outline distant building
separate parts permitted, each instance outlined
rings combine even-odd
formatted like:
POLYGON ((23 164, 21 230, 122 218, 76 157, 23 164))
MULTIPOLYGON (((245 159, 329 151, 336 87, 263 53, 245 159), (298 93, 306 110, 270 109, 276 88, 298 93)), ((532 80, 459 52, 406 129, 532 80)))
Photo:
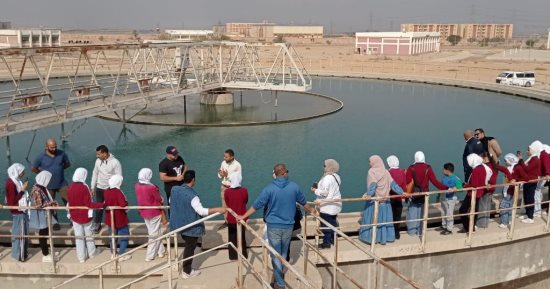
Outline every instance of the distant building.
POLYGON ((549 27, 548 32, 547 45, 547 49, 550 49, 550 29, 549 27))
POLYGON ((273 26, 273 35, 277 36, 288 37, 311 38, 323 38, 324 26, 273 26))
POLYGON ((273 36, 272 31, 272 27, 276 24, 265 21, 260 23, 226 23, 225 28, 225 35, 227 36, 251 38, 272 38, 273 36))
POLYGON ((211 38, 214 34, 214 30, 165 30, 165 33, 169 34, 172 40, 173 39, 184 39, 188 40, 193 39, 207 39, 211 38))
POLYGON ((374 55, 372 54, 389 55, 412 55, 435 52, 439 52, 440 48, 440 33, 436 32, 357 32, 356 35, 355 47, 356 53, 361 54, 374 55))
POLYGON ((491 38, 511 39, 513 35, 513 24, 401 24, 401 30, 404 32, 440 32, 442 41, 446 40, 449 35, 460 35, 464 40, 469 39, 481 40, 486 38, 493 39, 491 38))
POLYGON ((0 47, 14 47, 18 48, 37 47, 43 47, 60 46, 61 42, 61 31, 57 29, 23 29, 19 30, 13 29, 4 29, 0 31, 0 47))
POLYGON ((323 38, 323 26, 296 26, 278 25, 265 21, 258 23, 226 23, 225 26, 214 26, 213 30, 215 35, 224 35, 230 37, 249 38, 263 40, 271 40, 275 37, 279 36, 284 37, 313 38, 323 38))

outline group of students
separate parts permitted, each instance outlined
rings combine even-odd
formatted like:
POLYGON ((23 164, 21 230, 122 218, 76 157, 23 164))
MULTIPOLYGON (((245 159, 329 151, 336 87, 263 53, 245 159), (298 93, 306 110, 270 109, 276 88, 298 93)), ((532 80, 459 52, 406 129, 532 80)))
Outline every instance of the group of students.
MULTIPOLYGON (((439 181, 430 165, 426 163, 424 153, 420 151, 415 153, 415 162, 406 169, 400 169, 398 157, 392 155, 386 159, 390 170, 386 170, 384 163, 380 156, 374 155, 369 158, 370 167, 367 178, 367 191, 363 196, 367 201, 361 215, 361 225, 358 238, 369 245, 372 241, 374 210, 374 201, 370 198, 375 197, 382 198, 378 206, 376 243, 385 244, 400 238, 400 223, 391 224, 395 222, 400 222, 404 199, 408 206, 406 218, 407 230, 408 235, 422 235, 422 222, 424 211, 425 195, 416 195, 421 192, 428 192, 430 181, 438 190, 448 190, 439 196, 442 210, 442 225, 438 229, 442 235, 452 234, 454 225, 454 209, 458 201, 456 191, 463 188, 480 188, 475 190, 468 189, 459 209, 463 227, 458 233, 465 233, 469 230, 471 198, 476 198, 475 207, 476 215, 474 228, 488 228, 492 199, 496 189, 481 187, 496 185, 499 171, 504 174, 506 183, 519 181, 526 182, 522 186, 525 215, 519 216, 523 223, 534 224, 534 218, 544 213, 541 209, 541 196, 535 202, 535 195, 540 193, 547 179, 543 179, 536 182, 528 182, 550 176, 550 146, 535 140, 528 148, 528 159, 524 161, 520 152, 504 156, 506 166, 501 166, 487 151, 479 155, 474 153, 467 155, 467 162, 472 169, 470 177, 464 182, 454 174, 454 166, 451 162, 443 165, 443 180, 439 181), (402 195, 402 197, 384 198, 392 195, 402 195)), ((503 191, 503 198, 500 204, 500 228, 506 229, 510 223, 511 210, 515 189, 513 185, 503 191)))
MULTIPOLYGON (((49 231, 48 218, 52 226, 58 222, 45 207, 59 206, 46 187, 53 176, 49 171, 42 171, 36 175, 35 184, 28 194, 27 189, 29 181, 23 182, 22 178, 25 173, 25 167, 19 163, 14 163, 8 169, 9 178, 6 182, 6 204, 11 205, 17 204, 20 208, 11 210, 13 218, 12 229, 12 257, 17 260, 23 262, 28 259, 28 239, 24 236, 28 235, 29 229, 39 230, 39 245, 43 254, 42 262, 52 262, 55 257, 50 254, 47 238, 49 231)), ((92 202, 92 192, 86 182, 88 171, 84 168, 77 168, 73 174, 72 181, 67 190, 67 206, 71 207, 68 211, 68 217, 72 223, 75 236, 76 250, 78 261, 83 262, 98 255, 99 251, 95 245, 92 228, 93 223, 94 209, 104 209, 108 206, 123 207, 129 206, 127 199, 121 188, 123 180, 122 175, 114 175, 110 177, 108 182, 109 186, 105 191, 104 200, 100 202, 92 202), (90 209, 79 208, 77 207, 85 207, 90 209)), ((151 183, 152 172, 148 167, 140 170, 135 190, 139 206, 162 206, 163 200, 157 186, 151 183)), ((116 235, 129 236, 129 222, 126 210, 117 209, 115 210, 107 210, 105 216, 105 223, 109 228, 109 235, 113 229, 116 235), (113 212, 114 225, 111 222, 111 212, 113 212)), ((162 209, 153 208, 140 210, 140 214, 144 219, 151 239, 161 235, 161 225, 162 209)), ((146 261, 152 261, 156 256, 164 258, 165 250, 161 242, 154 242, 147 247, 146 261)), ((117 239, 118 249, 111 243, 111 249, 116 254, 124 254, 128 246, 128 237, 121 237, 117 239)), ((122 256, 121 261, 129 260, 131 256, 122 256)))
MULTIPOLYGON (((392 155, 387 158, 388 170, 379 155, 369 157, 370 168, 367 177, 367 192, 362 196, 367 200, 361 214, 359 240, 370 244, 372 240, 375 202, 370 198, 381 197, 378 209, 375 243, 385 244, 400 238, 400 224, 392 222, 401 220, 404 199, 407 204, 407 234, 412 235, 422 235, 425 196, 416 194, 429 191, 429 182, 441 190, 448 190, 440 197, 443 213, 441 235, 452 234, 454 223, 453 213, 457 202, 456 190, 463 188, 473 188, 496 185, 498 173, 503 172, 507 182, 533 180, 550 175, 550 147, 536 140, 528 148, 529 158, 524 161, 520 153, 505 155, 506 167, 502 166, 486 151, 480 155, 474 153, 467 155, 467 161, 472 170, 469 179, 464 182, 454 174, 454 166, 451 162, 443 165, 444 178, 440 182, 421 151, 415 152, 415 162, 406 169, 399 168, 399 159, 392 155), (391 195, 401 195, 400 197, 384 198, 391 195)), ((273 222, 274 215, 296 222, 294 216, 299 210, 279 208, 274 195, 268 195, 263 191, 252 209, 247 210, 248 191, 241 186, 242 176, 240 170, 226 173, 224 171, 222 186, 224 205, 219 208, 204 208, 193 188, 195 181, 194 171, 183 170, 182 184, 171 188, 170 207, 170 228, 174 230, 199 218, 216 212, 225 214, 230 207, 239 217, 235 218, 230 214, 225 217, 229 227, 229 241, 237 245, 236 226, 238 219, 246 219, 256 209, 265 208, 267 223, 273 222)), ((25 261, 28 257, 27 249, 28 239, 22 236, 28 235, 29 227, 38 231, 40 237, 39 242, 44 262, 52 262, 55 257, 50 254, 47 239, 49 233, 48 218, 54 225, 57 221, 42 208, 57 205, 47 188, 53 174, 45 170, 38 172, 34 187, 27 193, 28 182, 22 182, 25 171, 24 165, 15 163, 8 168, 9 177, 6 183, 6 203, 26 208, 10 209, 13 217, 12 234, 12 257, 19 261, 25 261)), ((77 257, 81 263, 99 254, 93 238, 93 211, 113 207, 128 207, 128 201, 121 188, 123 178, 119 173, 110 176, 103 192, 103 200, 93 202, 93 191, 86 183, 88 171, 83 168, 77 168, 67 189, 68 210, 76 238, 77 257)), ((319 182, 312 185, 311 191, 320 203, 320 217, 333 226, 338 226, 337 216, 342 210, 340 187, 339 165, 336 160, 328 159, 324 161, 323 174, 319 182)), ((139 171, 134 189, 138 206, 161 206, 166 203, 161 196, 159 188, 151 182, 153 171, 147 167, 139 171)), ((120 255, 126 252, 129 232, 127 211, 123 209, 106 210, 105 223, 119 237, 110 246, 113 254, 120 255), (113 214, 114 224, 110 222, 113 214)), ((494 188, 468 190, 459 210, 461 214, 469 213, 472 197, 476 198, 476 211, 482 212, 490 210, 494 188)), ((162 208, 148 208, 138 210, 145 222, 151 240, 162 234, 162 224, 166 224, 167 218, 162 208)), ((526 207, 526 216, 522 217, 522 222, 531 223, 536 215, 535 191, 540 190, 545 182, 541 181, 537 183, 523 183, 523 197, 526 207)), ((510 217, 514 187, 510 186, 505 192, 501 203, 500 226, 507 229, 510 217)), ((186 251, 183 256, 192 256, 195 246, 191 246, 204 232, 204 225, 187 229, 182 235, 186 240, 186 251)), ((148 244, 145 261, 151 261, 158 257, 163 258, 166 250, 161 241, 148 244)), ((284 167, 278 172, 274 169, 274 189, 289 190, 277 182, 283 181, 288 182, 288 170, 284 167)), ((330 248, 334 242, 332 229, 324 227, 323 243, 319 244, 320 249, 330 248)), ((484 228, 488 226, 489 213, 478 213, 475 227, 484 228)), ((184 263, 183 275, 189 277, 198 274, 191 269, 191 261, 184 263)), ((470 217, 464 215, 461 219, 464 228, 458 232, 468 232, 470 217)), ((229 249, 229 259, 237 259, 237 252, 229 249)), ((226 161, 229 165, 235 161, 232 153, 226 161)), ((247 257, 246 246, 244 242, 242 254, 247 257)), ((121 261, 131 259, 130 255, 122 256, 121 261)), ((296 195, 302 195, 296 185, 296 195)))

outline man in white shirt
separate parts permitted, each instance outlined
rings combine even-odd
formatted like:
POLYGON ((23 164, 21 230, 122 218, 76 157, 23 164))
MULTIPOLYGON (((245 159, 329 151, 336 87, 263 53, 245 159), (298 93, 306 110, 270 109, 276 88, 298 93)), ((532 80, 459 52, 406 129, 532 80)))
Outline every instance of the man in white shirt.
MULTIPOLYGON (((240 163, 235 159, 234 155, 234 151, 231 149, 227 149, 224 153, 224 159, 222 162, 218 171, 218 178, 221 179, 221 192, 220 194, 222 207, 226 207, 226 203, 224 197, 224 193, 225 189, 229 188, 231 184, 230 174, 237 173, 242 176, 242 171, 240 163)), ((223 223, 218 229, 221 229, 227 226, 227 222, 223 223)), ((227 220, 226 215, 224 215, 224 219, 227 220)))
MULTIPOLYGON (((114 175, 122 175, 122 170, 120 162, 115 158, 113 154, 109 153, 109 149, 105 145, 101 145, 96 148, 96 157, 97 157, 92 174, 91 187, 92 194, 95 195, 96 202, 104 202, 104 190, 109 188, 109 179, 114 175)), ((95 235, 100 232, 103 215, 104 210, 94 210, 94 214, 95 214, 93 222, 92 231, 95 235)))

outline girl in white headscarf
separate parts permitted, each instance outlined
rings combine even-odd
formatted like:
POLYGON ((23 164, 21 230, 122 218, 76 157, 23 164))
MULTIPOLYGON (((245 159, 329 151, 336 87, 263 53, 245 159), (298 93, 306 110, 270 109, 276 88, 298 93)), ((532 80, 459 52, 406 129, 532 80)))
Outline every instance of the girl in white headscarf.
MULTIPOLYGON (((138 206, 162 206, 163 202, 159 188, 155 185, 151 183, 152 174, 152 170, 148 168, 142 168, 138 174, 138 181, 135 185, 135 190, 138 206)), ((150 209, 140 209, 139 212, 144 219, 147 229, 148 229, 149 241, 155 239, 162 234, 162 229, 161 224, 163 223, 162 216, 164 209, 152 208, 150 209)), ((147 262, 153 261, 157 256, 160 258, 164 257, 165 253, 165 249, 161 241, 148 244, 145 260, 147 262)))
POLYGON ((76 239, 76 251, 77 257, 81 263, 86 261, 86 259, 96 257, 99 253, 99 249, 96 249, 93 237, 92 226, 93 209, 99 209, 103 208, 104 204, 103 202, 96 203, 92 201, 91 191, 86 182, 87 174, 87 170, 83 168, 77 168, 74 173, 72 179, 73 182, 69 185, 67 193, 68 203, 67 205, 73 207, 86 207, 90 208, 89 210, 85 209, 70 209, 70 218, 72 222, 74 232, 76 239))
MULTIPOLYGON (((335 199, 341 199, 340 187, 341 183, 340 176, 337 174, 339 170, 339 165, 337 161, 333 159, 328 159, 324 161, 323 176, 316 185, 312 186, 311 191, 316 195, 316 199, 320 204, 320 217, 334 226, 338 227, 337 215, 342 211, 342 202, 334 202, 335 199)), ((334 237, 332 229, 324 229, 323 232, 324 236, 323 239, 323 243, 318 246, 322 249, 329 248, 334 244, 334 237)))
MULTIPOLYGON (((233 210, 238 215, 244 215, 246 211, 248 199, 248 189, 242 186, 242 175, 240 171, 236 171, 229 174, 230 186, 224 192, 224 199, 227 207, 233 210)), ((238 235, 237 234, 237 222, 234 216, 228 213, 227 215, 228 233, 228 240, 234 244, 237 248, 238 235)), ((245 235, 245 230, 241 230, 242 248, 241 254, 246 258, 248 257, 247 245, 245 235)), ((238 260, 238 254, 231 246, 228 250, 228 256, 230 260, 238 260)))
POLYGON ((425 156, 422 151, 417 151, 414 156, 415 163, 409 166, 406 172, 407 191, 413 196, 408 200, 407 221, 407 233, 412 236, 417 235, 422 235, 423 226, 421 220, 424 214, 424 209, 425 195, 418 195, 418 193, 428 192, 430 181, 438 190, 447 190, 448 188, 437 179, 431 166, 426 163, 425 156))
MULTIPOLYGON (((513 202, 513 196, 515 192, 515 186, 508 186, 508 188, 505 187, 503 191, 503 198, 501 202, 499 207, 500 211, 500 222, 499 227, 503 229, 507 229, 510 222, 511 209, 513 202)), ((504 178, 506 183, 513 182, 517 180, 521 180, 522 178, 519 174, 518 170, 514 169, 518 162, 519 161, 517 156, 511 153, 507 153, 504 157, 506 163, 506 167, 513 179, 504 178)))
MULTIPOLYGON (((47 189, 47 185, 49 184, 52 174, 47 171, 42 171, 35 177, 36 183, 32 189, 30 196, 31 202, 31 206, 37 208, 35 209, 29 210, 30 218, 30 228, 39 230, 39 235, 44 237, 49 235, 48 222, 48 215, 49 213, 52 225, 58 222, 52 216, 50 210, 45 210, 41 208, 52 206, 57 206, 58 204, 52 198, 47 189)), ((52 262, 53 259, 49 251, 49 248, 47 242, 47 238, 40 238, 39 241, 40 247, 43 255, 42 262, 52 262)))
MULTIPOLYGON (((109 180, 109 189, 105 190, 104 195, 104 199, 106 206, 115 207, 124 207, 128 206, 127 200, 121 189, 123 178, 121 175, 113 175, 109 180)), ((111 234, 111 230, 115 230, 115 235, 121 235, 128 236, 130 232, 128 226, 129 222, 126 209, 119 209, 121 208, 112 210, 114 217, 114 225, 111 221, 111 210, 106 210, 105 222, 109 227, 109 234, 111 234)), ((111 250, 113 254, 120 255, 125 254, 128 244, 128 237, 117 238, 117 240, 119 247, 117 252, 116 245, 111 242, 111 250)), ((132 255, 125 255, 118 260, 125 261, 131 259, 132 255)))
MULTIPOLYGON (((478 155, 474 153, 467 156, 467 161, 469 166, 472 167, 472 172, 469 179, 464 188, 472 188, 483 187, 488 185, 491 176, 493 172, 488 166, 483 164, 483 159, 478 155)), ((476 197, 475 210, 477 213, 479 210, 479 200, 483 195, 485 193, 485 189, 476 189, 475 192, 475 196, 472 196, 472 191, 468 190, 466 195, 462 202, 461 206, 459 209, 459 213, 464 215, 461 218, 463 226, 463 229, 458 232, 461 233, 468 233, 470 224, 469 221, 470 217, 466 214, 470 211, 471 201, 471 197, 476 197)), ((475 226, 474 229, 475 232, 475 226)))
MULTIPOLYGON (((386 160, 389 168, 388 171, 393 179, 399 186, 404 192, 407 186, 406 181, 406 170, 399 168, 399 159, 394 155, 390 155, 386 160)), ((403 204, 404 197, 395 198, 395 197, 390 200, 392 209, 393 221, 396 222, 401 222, 402 218, 403 204)), ((394 223, 395 238, 399 240, 400 238, 400 229, 401 223, 394 223)), ((389 195, 398 195, 395 191, 391 190, 389 195)))
MULTIPOLYGON (((24 166, 18 163, 14 163, 8 168, 7 172, 9 177, 6 181, 5 189, 6 195, 6 206, 27 206, 26 200, 28 199, 28 194, 26 190, 29 182, 22 182, 21 179, 24 175, 24 166)), ((12 215, 12 254, 11 254, 14 259, 21 262, 26 260, 27 256, 27 247, 28 245, 27 238, 17 236, 23 236, 28 234, 28 216, 24 213, 25 209, 11 209, 10 211, 12 215)))
MULTIPOLYGON (((525 181, 532 181, 541 177, 541 163, 539 157, 544 146, 538 139, 529 145, 528 150, 529 158, 525 162, 519 154, 519 160, 517 166, 516 166, 526 177, 525 181)), ((542 198, 542 194, 536 194, 537 185, 536 181, 523 184, 523 191, 524 203, 527 207, 525 208, 526 216, 519 216, 522 222, 530 224, 534 223, 534 216, 541 217, 540 204, 542 198), (534 213, 538 210, 538 214, 534 213)))

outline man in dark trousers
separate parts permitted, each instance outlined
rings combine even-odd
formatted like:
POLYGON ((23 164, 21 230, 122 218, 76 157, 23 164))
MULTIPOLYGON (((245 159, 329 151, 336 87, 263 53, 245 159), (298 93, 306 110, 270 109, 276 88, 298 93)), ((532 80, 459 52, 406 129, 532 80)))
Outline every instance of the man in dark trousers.
POLYGON ((464 182, 468 182, 472 171, 472 169, 469 165, 467 160, 467 156, 473 153, 480 155, 484 152, 483 145, 478 139, 474 137, 474 132, 471 130, 466 130, 464 133, 464 138, 466 142, 463 154, 464 182))

